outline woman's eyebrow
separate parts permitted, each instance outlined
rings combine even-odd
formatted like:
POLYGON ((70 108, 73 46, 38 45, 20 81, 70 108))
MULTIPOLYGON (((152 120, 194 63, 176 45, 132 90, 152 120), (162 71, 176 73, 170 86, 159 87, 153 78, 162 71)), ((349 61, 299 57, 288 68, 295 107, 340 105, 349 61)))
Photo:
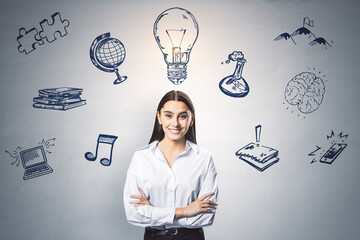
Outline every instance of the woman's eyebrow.
POLYGON ((181 112, 178 114, 184 114, 188 115, 188 112, 184 111, 185 112, 181 112))
MULTIPOLYGON (((166 110, 162 111, 165 113, 173 114, 173 112, 166 110)), ((187 114, 188 116, 188 112, 186 111, 185 111, 178 113, 179 115, 182 114, 187 114)))

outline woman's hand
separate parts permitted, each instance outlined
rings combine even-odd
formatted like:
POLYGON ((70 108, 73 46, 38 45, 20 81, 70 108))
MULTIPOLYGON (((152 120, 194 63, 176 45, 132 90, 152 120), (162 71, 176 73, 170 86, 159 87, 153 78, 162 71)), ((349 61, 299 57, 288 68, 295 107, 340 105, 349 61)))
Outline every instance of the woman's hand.
POLYGON ((138 187, 139 192, 140 190, 141 196, 137 195, 133 195, 129 196, 132 198, 138 199, 140 200, 131 201, 130 203, 134 205, 136 207, 143 206, 147 205, 152 206, 152 205, 148 200, 146 197, 145 193, 143 192, 141 188, 138 187))
POLYGON ((217 204, 215 202, 208 200, 204 200, 208 197, 213 195, 215 193, 209 193, 202 196, 187 206, 182 208, 176 208, 175 213, 175 218, 188 217, 194 216, 200 213, 205 212, 212 213, 213 211, 208 208, 216 209, 217 204))

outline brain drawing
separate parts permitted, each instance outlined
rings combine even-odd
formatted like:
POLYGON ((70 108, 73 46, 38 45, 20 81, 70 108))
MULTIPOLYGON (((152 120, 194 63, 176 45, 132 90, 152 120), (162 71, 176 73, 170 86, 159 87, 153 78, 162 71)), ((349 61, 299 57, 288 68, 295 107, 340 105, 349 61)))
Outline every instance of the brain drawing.
POLYGON ((303 113, 307 114, 312 112, 316 110, 320 105, 323 99, 325 91, 325 87, 324 83, 321 78, 318 77, 314 74, 310 72, 304 72, 297 75, 290 81, 288 83, 285 90, 285 98, 289 104, 293 105, 297 105, 298 109, 303 113))

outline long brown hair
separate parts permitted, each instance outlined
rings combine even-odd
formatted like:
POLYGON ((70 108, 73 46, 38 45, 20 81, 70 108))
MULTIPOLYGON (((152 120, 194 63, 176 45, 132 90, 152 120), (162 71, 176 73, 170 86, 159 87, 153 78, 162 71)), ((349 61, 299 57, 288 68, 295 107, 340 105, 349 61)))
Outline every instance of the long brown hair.
MULTIPOLYGON (((180 101, 185 103, 191 112, 194 117, 195 110, 192 102, 188 95, 181 91, 172 90, 164 95, 162 99, 160 101, 157 108, 157 112, 161 113, 160 112, 161 108, 163 108, 164 104, 169 101, 180 101)), ((157 117, 155 117, 155 121, 152 135, 150 139, 149 144, 157 140, 161 141, 164 137, 164 132, 161 125, 159 123, 157 117)), ((195 121, 195 118, 192 125, 193 126, 190 126, 186 134, 185 135, 185 139, 190 141, 194 143, 196 143, 195 121)))

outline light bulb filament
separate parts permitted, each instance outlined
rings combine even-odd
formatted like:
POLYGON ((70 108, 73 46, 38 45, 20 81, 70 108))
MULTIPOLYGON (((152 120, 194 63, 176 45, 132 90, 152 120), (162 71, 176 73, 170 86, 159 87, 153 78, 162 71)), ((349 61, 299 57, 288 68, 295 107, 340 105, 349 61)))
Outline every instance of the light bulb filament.
POLYGON ((185 35, 186 31, 186 29, 167 29, 166 32, 170 40, 173 47, 180 47, 183 39, 185 35))

